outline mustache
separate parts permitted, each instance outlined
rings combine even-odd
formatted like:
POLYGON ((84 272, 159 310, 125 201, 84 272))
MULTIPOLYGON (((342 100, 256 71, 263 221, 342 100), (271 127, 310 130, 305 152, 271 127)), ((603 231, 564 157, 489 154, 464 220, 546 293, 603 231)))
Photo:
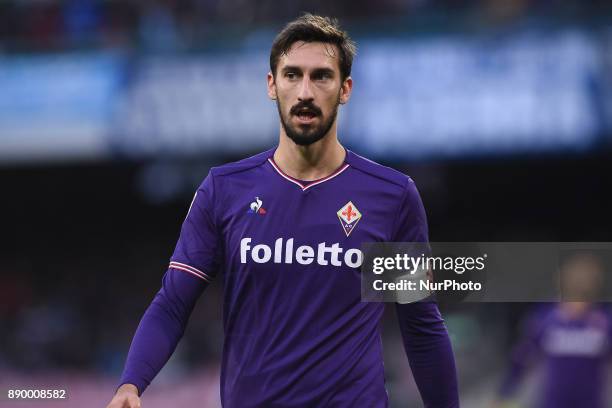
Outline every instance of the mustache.
POLYGON ((306 109, 311 112, 318 116, 322 114, 321 110, 311 102, 300 102, 291 108, 290 113, 290 114, 294 115, 298 115, 301 110, 306 109))

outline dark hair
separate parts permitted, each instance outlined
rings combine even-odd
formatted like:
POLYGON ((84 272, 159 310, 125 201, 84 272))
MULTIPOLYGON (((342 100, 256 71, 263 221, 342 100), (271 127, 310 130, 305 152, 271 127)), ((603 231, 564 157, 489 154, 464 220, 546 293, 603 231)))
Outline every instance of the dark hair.
POLYGON ((352 62, 356 52, 356 45, 350 38, 347 32, 341 29, 337 19, 306 13, 292 22, 288 23, 280 33, 276 37, 272 45, 270 56, 270 67, 272 75, 276 75, 276 71, 279 59, 281 55, 286 54, 294 43, 299 41, 308 42, 321 42, 336 45, 339 51, 339 63, 341 78, 344 81, 351 73, 352 62))

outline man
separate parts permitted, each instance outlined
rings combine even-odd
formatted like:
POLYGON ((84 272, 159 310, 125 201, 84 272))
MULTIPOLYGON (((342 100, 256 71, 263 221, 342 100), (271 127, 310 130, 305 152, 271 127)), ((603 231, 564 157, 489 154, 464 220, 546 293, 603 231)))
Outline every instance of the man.
MULTIPOLYGON (((353 83, 350 74, 355 45, 332 19, 307 14, 288 24, 277 36, 271 49, 268 94, 277 104, 281 127, 278 147, 242 161, 212 169, 196 193, 160 291, 145 314, 134 336, 119 389, 108 408, 139 407, 139 396, 169 358, 182 334, 193 306, 205 287, 220 273, 224 280, 224 342, 221 378, 221 400, 224 407, 387 407, 388 399, 384 384, 383 360, 379 326, 385 304, 360 302, 360 266, 363 255, 359 249, 363 242, 402 241, 428 241, 425 212, 414 184, 407 176, 357 156, 337 142, 337 107, 349 101, 353 83)), ((446 330, 435 302, 397 305, 401 331, 415 379, 427 407, 444 408, 458 407, 457 385, 453 354, 446 330)))
POLYGON ((600 296, 600 292, 604 282, 605 270, 601 259, 593 252, 578 251, 562 257, 559 272, 563 301, 556 304, 552 303, 541 306, 531 313, 527 320, 525 334, 513 351, 511 363, 499 392, 499 399, 493 403, 493 407, 513 406, 515 397, 521 382, 530 367, 539 361, 543 366, 542 384, 539 388, 538 402, 534 406, 545 408, 606 408, 606 373, 611 356, 612 326, 612 316, 607 308, 595 302, 600 296))

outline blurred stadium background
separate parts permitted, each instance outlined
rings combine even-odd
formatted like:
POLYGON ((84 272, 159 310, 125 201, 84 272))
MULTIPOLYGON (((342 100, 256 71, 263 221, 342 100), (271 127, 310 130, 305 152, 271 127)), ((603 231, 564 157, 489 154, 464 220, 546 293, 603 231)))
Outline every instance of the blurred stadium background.
MULTIPOLYGON (((193 193, 211 166, 238 159, 274 145, 278 136, 277 110, 264 91, 271 40, 284 23, 304 10, 338 16, 360 45, 353 73, 355 88, 351 102, 340 110, 340 138, 351 150, 410 173, 419 187, 429 216, 432 241, 612 241, 612 4, 604 0, 430 0, 285 1, 213 0, 101 1, 7 0, 0 2, 0 159, 2 242, 0 249, 0 384, 1 388, 67 388, 70 400, 59 403, 36 402, 36 406, 104 406, 111 398, 137 322, 158 288, 193 193)), ((456 352, 463 407, 488 407, 530 304, 465 304, 444 309, 456 352)), ((217 406, 219 357, 222 343, 220 281, 203 294, 178 351, 144 396, 144 407, 217 406)), ((392 407, 417 407, 421 405, 403 351, 392 307, 384 322, 387 378, 392 407)), ((537 371, 528 379, 521 398, 528 402, 537 382, 537 371)), ((0 407, 12 404, 0 397, 0 407)))

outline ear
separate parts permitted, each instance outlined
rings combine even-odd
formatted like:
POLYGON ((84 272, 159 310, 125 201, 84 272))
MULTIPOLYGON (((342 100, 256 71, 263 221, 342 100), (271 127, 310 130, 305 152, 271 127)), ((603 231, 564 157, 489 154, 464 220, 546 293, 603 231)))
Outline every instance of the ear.
POLYGON ((273 74, 270 72, 268 72, 267 77, 267 85, 268 95, 270 99, 275 100, 277 99, 277 95, 276 88, 275 80, 273 74))
POLYGON ((344 81, 341 87, 340 92, 339 103, 343 104, 347 103, 350 98, 352 90, 353 82, 351 77, 349 75, 344 81))

